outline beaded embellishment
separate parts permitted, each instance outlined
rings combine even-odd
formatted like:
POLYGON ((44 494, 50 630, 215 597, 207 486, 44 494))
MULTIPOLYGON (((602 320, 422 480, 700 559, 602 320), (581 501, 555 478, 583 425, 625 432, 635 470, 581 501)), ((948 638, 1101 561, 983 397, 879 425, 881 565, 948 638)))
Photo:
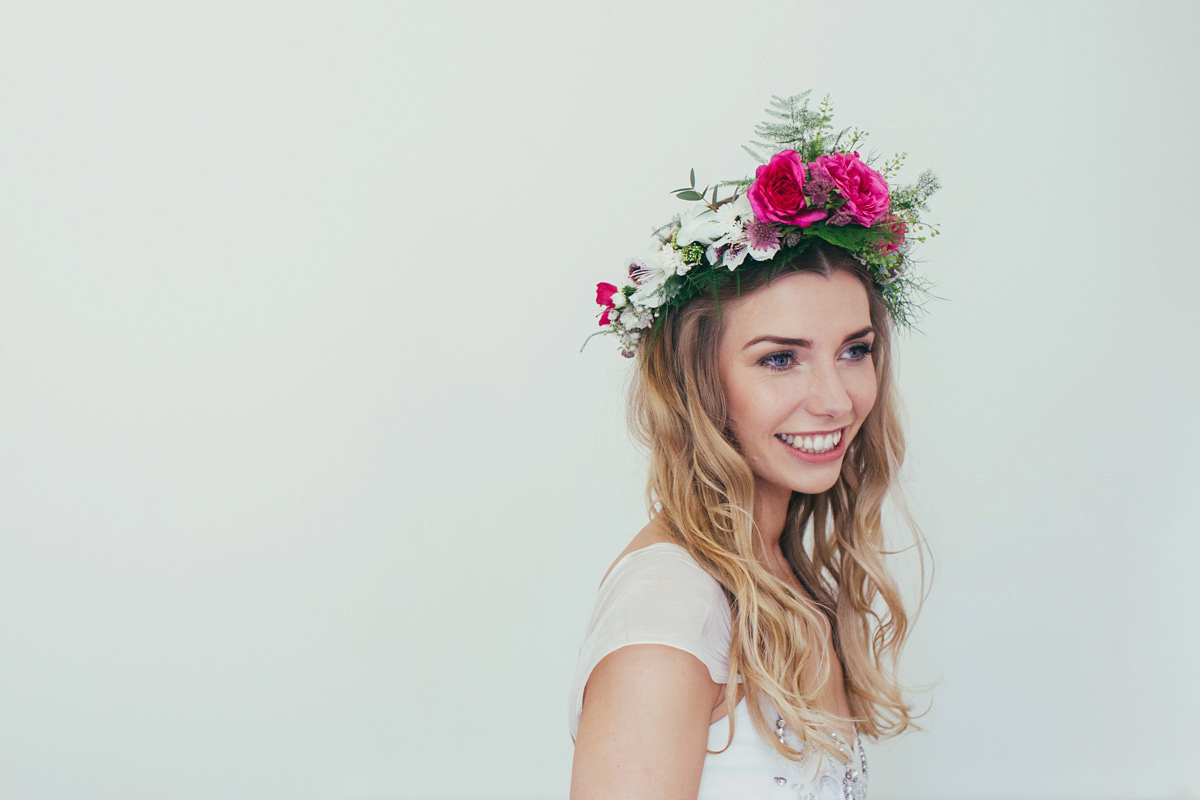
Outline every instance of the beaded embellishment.
MULTIPOLYGON (((868 774, 867 759, 861 743, 861 737, 855 729, 853 748, 849 747, 845 739, 835 731, 829 730, 828 732, 843 753, 847 755, 851 763, 846 766, 841 778, 841 790, 842 800, 866 800, 868 774), (857 749, 859 755, 858 764, 853 764, 854 749, 857 749)), ((797 783, 793 783, 789 788, 797 791, 797 800, 816 800, 816 795, 797 783), (805 792, 802 796, 801 791, 805 792)), ((777 717, 774 733, 782 744, 786 744, 786 737, 787 728, 782 717, 777 717)), ((788 783, 787 777, 777 776, 773 779, 778 786, 785 787, 788 783)))

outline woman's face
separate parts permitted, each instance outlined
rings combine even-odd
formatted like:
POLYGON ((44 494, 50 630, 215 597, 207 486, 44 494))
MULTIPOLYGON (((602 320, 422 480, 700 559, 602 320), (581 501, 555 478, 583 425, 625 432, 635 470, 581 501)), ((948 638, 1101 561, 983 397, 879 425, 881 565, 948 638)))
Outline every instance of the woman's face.
POLYGON ((773 279, 767 286, 722 305, 722 329, 718 346, 718 370, 733 431, 756 478, 760 497, 795 492, 814 494, 831 489, 839 475, 846 450, 876 401, 877 383, 871 352, 874 339, 866 290, 854 274, 838 269, 829 277, 809 272, 792 272, 773 279))

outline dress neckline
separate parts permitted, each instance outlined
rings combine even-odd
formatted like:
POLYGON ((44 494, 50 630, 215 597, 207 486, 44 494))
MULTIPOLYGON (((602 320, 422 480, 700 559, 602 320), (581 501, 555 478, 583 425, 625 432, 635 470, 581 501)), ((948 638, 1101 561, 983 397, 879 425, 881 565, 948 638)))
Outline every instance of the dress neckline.
MULTIPOLYGON (((861 737, 857 730, 857 725, 851 721, 851 727, 853 735, 852 739, 849 743, 850 747, 850 755, 855 756, 860 755, 861 751, 860 741, 861 737)), ((746 705, 746 697, 744 694, 735 705, 734 713, 737 713, 741 709, 748 725, 750 723, 748 708, 746 705)), ((846 744, 846 738, 836 731, 828 729, 838 744, 846 744)), ((710 728, 728 720, 728 715, 710 723, 710 728)))

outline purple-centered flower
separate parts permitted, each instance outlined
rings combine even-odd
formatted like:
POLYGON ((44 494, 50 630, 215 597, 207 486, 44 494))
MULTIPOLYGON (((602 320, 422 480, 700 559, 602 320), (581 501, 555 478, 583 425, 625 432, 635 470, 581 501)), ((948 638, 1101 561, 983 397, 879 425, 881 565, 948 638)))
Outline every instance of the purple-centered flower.
POLYGON ((827 219, 827 224, 835 226, 845 226, 855 219, 854 215, 848 207, 844 206, 827 219))
POLYGON ((719 263, 731 271, 741 265, 749 251, 747 240, 743 237, 736 238, 724 237, 708 247, 707 256, 710 263, 715 264, 719 263))
POLYGON ((756 260, 763 261, 771 258, 780 250, 780 227, 776 224, 753 217, 746 222, 745 233, 750 255, 756 260))
POLYGON ((812 205, 817 207, 826 205, 829 201, 831 192, 836 188, 828 173, 810 166, 809 179, 804 186, 804 191, 812 205))

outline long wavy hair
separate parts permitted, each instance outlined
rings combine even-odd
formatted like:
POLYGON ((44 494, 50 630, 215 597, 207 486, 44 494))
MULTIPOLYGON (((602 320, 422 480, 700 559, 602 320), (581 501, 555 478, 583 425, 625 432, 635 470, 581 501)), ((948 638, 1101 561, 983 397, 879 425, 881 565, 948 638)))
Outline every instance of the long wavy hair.
MULTIPOLYGON (((651 454, 647 496, 651 514, 727 592, 733 613, 726 708, 732 743, 737 674, 741 673, 747 700, 768 697, 784 721, 810 747, 845 757, 830 731, 838 720, 817 707, 831 674, 831 658, 840 658, 849 708, 860 733, 875 738, 897 734, 914 725, 912 708, 895 676, 896 662, 910 625, 897 584, 887 570, 881 508, 904 459, 905 445, 891 369, 892 322, 877 288, 859 262, 839 248, 817 244, 788 268, 830 276, 837 269, 857 276, 867 291, 874 334, 873 360, 878 386, 876 403, 846 451, 840 476, 832 488, 819 494, 792 493, 779 545, 804 593, 777 577, 758 560, 753 516, 755 479, 732 431, 717 366, 721 306, 740 294, 756 291, 771 279, 770 267, 753 270, 737 285, 693 300, 670 315, 646 341, 630 393, 630 425, 651 454), (832 634, 835 654, 824 646, 832 634)), ((761 736, 786 757, 798 761, 804 753, 779 741, 757 702, 747 702, 752 721, 761 736)), ((911 528, 918 541, 924 582, 923 540, 914 524, 911 528)), ((899 512, 911 523, 901 499, 899 512)))

